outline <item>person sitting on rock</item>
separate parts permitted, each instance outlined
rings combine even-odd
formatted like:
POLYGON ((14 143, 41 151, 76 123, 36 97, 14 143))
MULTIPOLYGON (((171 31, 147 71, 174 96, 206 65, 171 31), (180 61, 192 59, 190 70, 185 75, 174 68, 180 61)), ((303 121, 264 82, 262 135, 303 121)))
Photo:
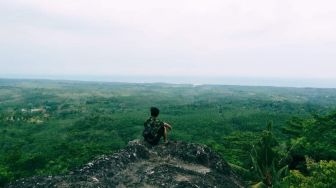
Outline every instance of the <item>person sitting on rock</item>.
POLYGON ((167 131, 172 129, 171 125, 158 119, 157 118, 159 114, 159 109, 155 107, 152 107, 150 108, 151 116, 149 119, 145 121, 144 125, 144 129, 143 134, 145 141, 146 141, 152 145, 157 145, 162 137, 164 138, 164 143, 167 143, 167 131))

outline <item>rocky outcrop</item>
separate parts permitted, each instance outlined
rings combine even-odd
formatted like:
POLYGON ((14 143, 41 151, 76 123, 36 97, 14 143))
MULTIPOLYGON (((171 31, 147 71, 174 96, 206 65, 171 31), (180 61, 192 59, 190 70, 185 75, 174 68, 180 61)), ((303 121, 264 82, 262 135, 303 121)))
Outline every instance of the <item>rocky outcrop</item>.
POLYGON ((230 187, 243 187, 242 183, 236 175, 231 170, 230 166, 208 147, 203 145, 180 142, 171 142, 167 144, 155 146, 151 146, 139 140, 135 140, 130 142, 126 148, 109 156, 102 156, 91 162, 79 169, 69 173, 69 175, 41 177, 36 177, 17 180, 6 187, 73 187, 145 187, 230 187))

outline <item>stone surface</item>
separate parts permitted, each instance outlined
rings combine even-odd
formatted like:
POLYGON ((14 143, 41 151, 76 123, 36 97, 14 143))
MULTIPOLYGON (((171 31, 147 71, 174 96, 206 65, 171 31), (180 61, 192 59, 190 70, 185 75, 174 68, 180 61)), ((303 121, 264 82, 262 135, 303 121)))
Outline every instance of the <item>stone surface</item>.
POLYGON ((206 146, 197 144, 191 144, 183 142, 173 142, 156 146, 151 146, 139 140, 135 140, 130 142, 126 148, 109 156, 101 156, 95 160, 88 163, 81 168, 71 172, 67 175, 59 176, 37 177, 21 179, 11 183, 6 187, 57 187, 61 188, 74 187, 115 187, 119 188, 130 187, 193 187, 197 188, 204 187, 243 187, 242 181, 232 172, 227 162, 223 160, 214 152, 206 146))

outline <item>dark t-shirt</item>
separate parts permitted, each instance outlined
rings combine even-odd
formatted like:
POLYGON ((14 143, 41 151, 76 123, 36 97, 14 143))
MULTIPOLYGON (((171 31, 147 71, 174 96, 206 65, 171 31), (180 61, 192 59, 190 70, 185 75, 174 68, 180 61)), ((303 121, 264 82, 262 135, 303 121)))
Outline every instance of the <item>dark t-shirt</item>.
POLYGON ((164 122, 158 119, 151 117, 145 121, 144 126, 145 128, 148 127, 150 128, 150 131, 153 136, 157 136, 159 129, 164 126, 164 122))
POLYGON ((157 145, 159 142, 161 138, 164 134, 164 123, 161 121, 155 118, 152 117, 145 121, 144 126, 145 129, 143 133, 144 139, 149 143, 153 145, 157 145))

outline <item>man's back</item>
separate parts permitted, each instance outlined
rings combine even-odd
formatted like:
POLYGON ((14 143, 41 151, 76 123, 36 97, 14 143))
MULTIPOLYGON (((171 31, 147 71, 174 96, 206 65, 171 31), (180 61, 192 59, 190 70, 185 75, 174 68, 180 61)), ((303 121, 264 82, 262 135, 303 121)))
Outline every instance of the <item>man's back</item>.
POLYGON ((156 118, 150 117, 150 118, 146 120, 144 124, 145 128, 146 130, 146 128, 150 130, 150 133, 153 135, 151 136, 156 136, 157 133, 160 128, 161 127, 165 124, 160 120, 156 118))
POLYGON ((151 107, 150 109, 151 113, 151 117, 145 121, 144 126, 145 130, 144 128, 143 135, 145 140, 153 145, 155 145, 159 143, 161 136, 162 138, 163 136, 165 144, 167 141, 167 129, 171 130, 171 126, 168 124, 162 121, 157 118, 159 114, 159 109, 155 107, 151 107))

